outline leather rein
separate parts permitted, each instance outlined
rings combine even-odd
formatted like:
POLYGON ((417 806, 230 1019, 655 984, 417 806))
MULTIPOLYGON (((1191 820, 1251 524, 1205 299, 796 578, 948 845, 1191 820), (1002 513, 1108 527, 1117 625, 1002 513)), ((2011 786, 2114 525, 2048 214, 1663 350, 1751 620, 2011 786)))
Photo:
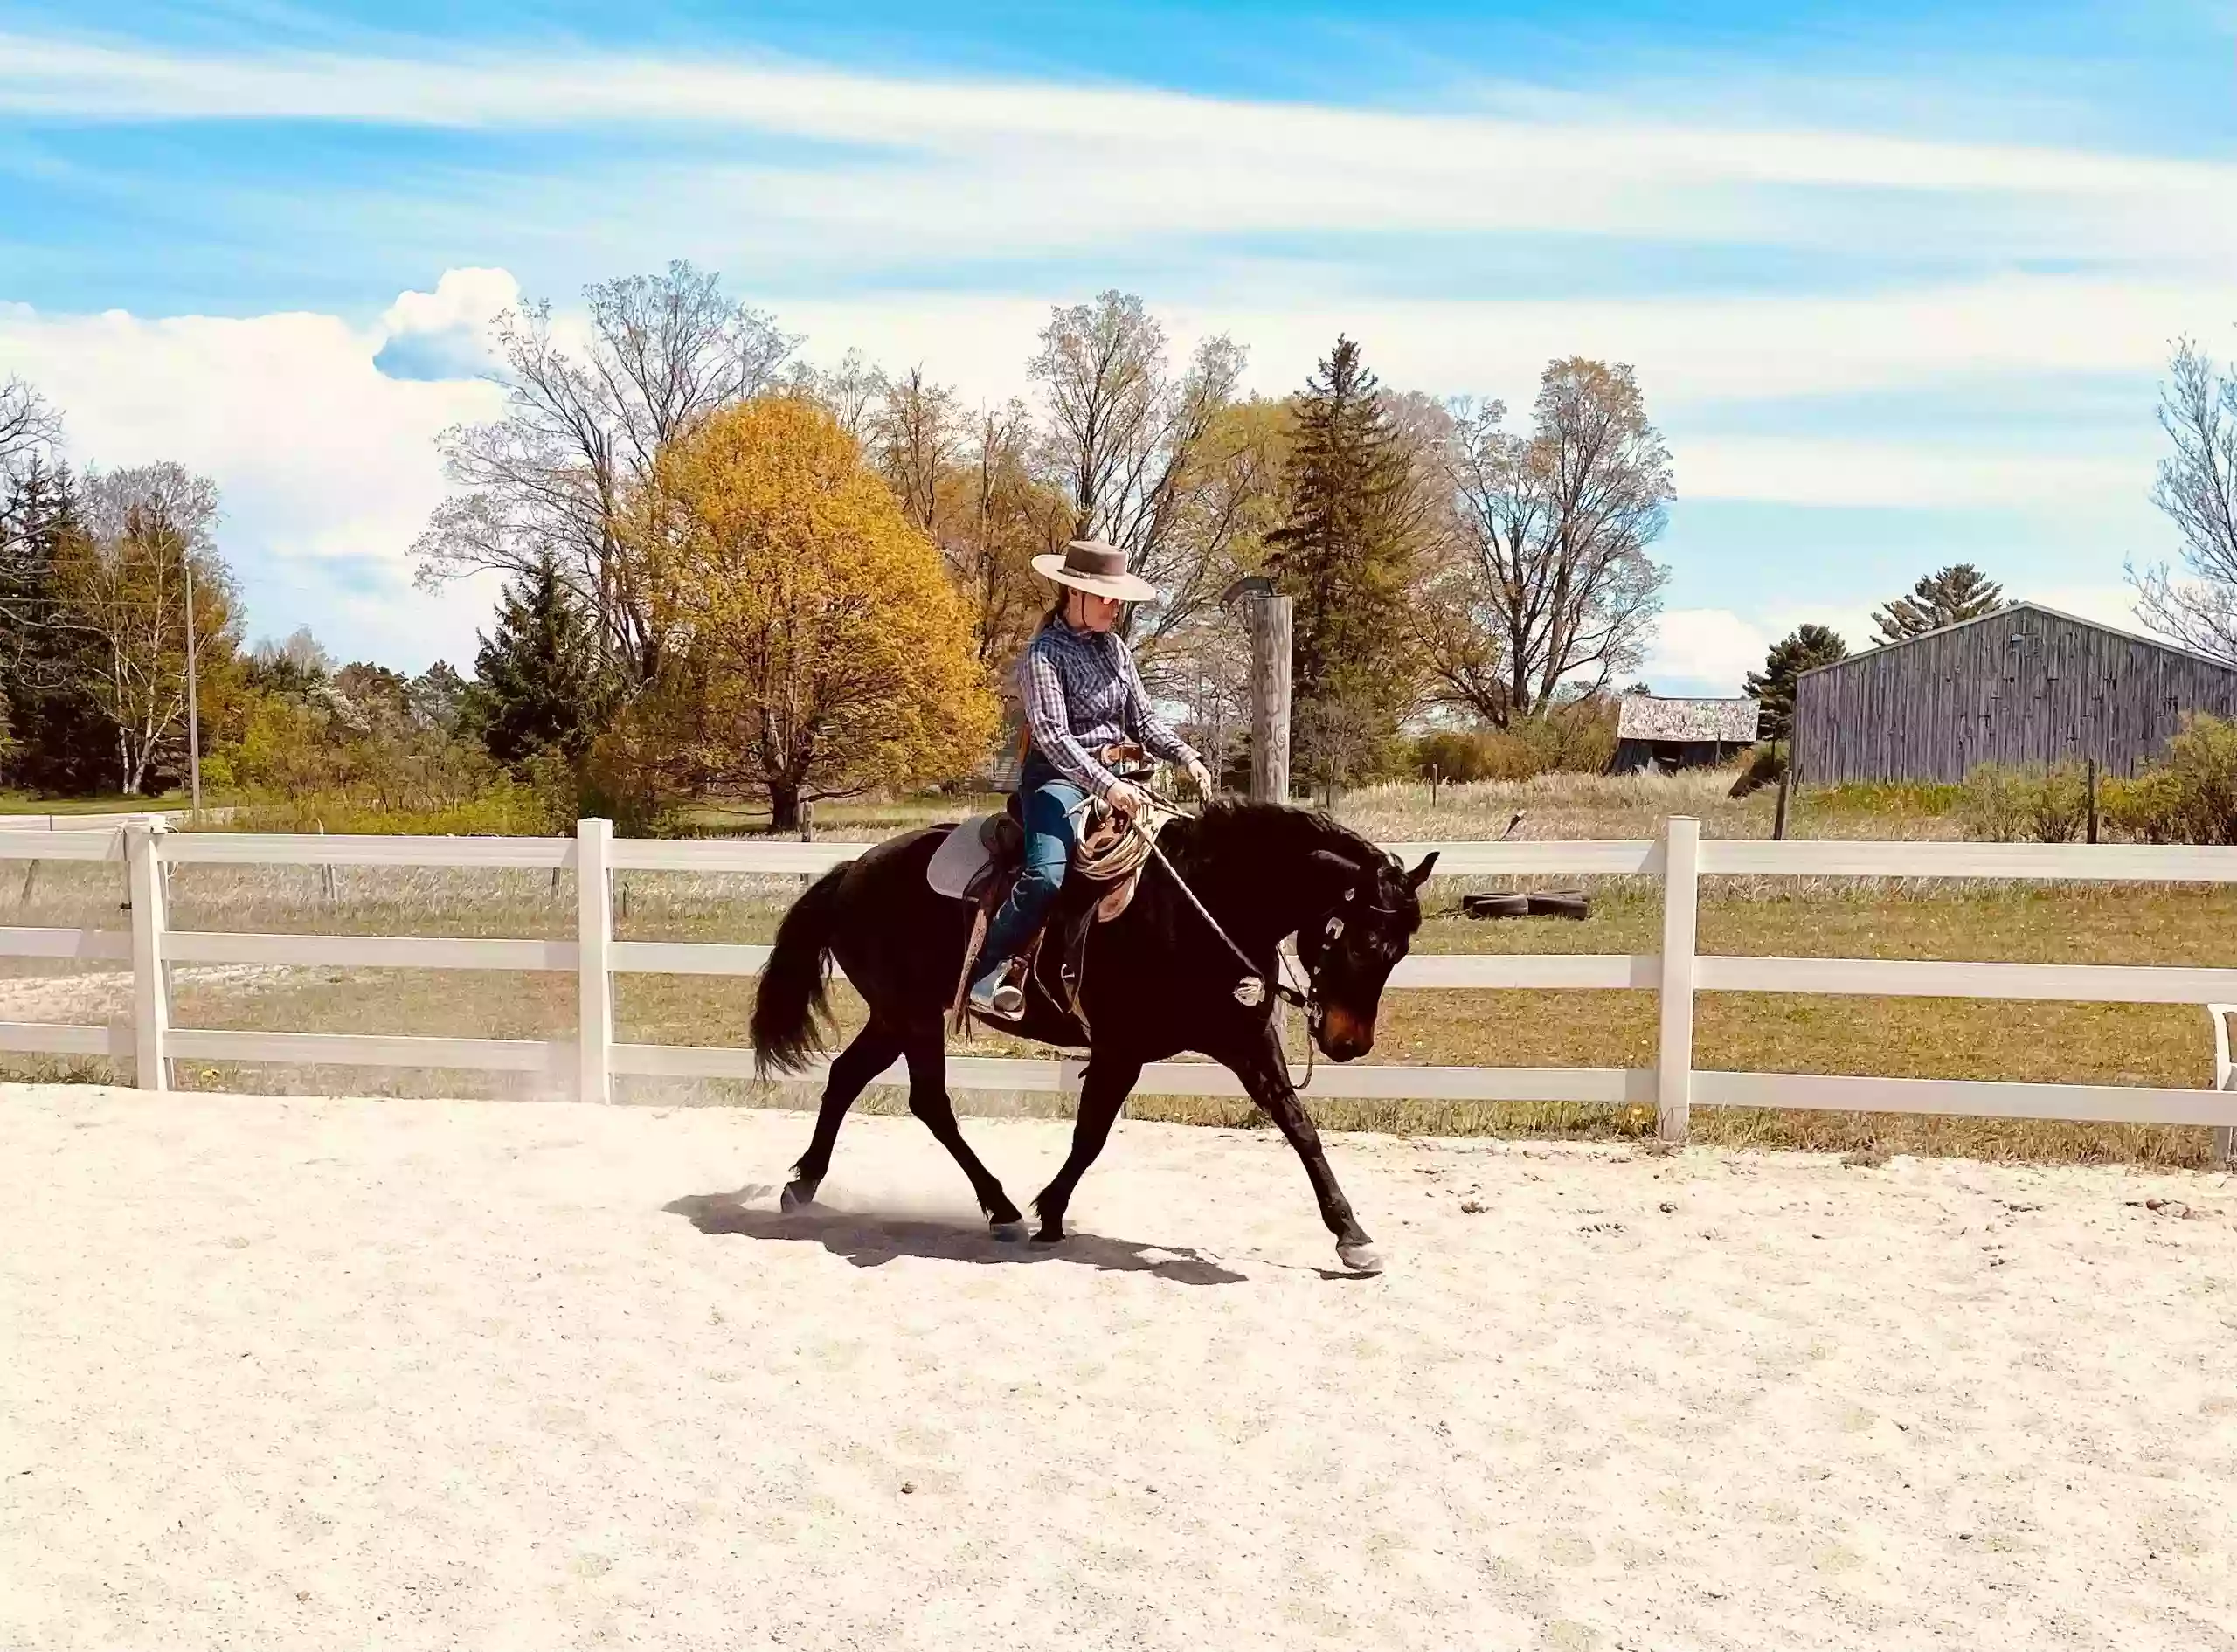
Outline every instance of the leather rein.
MULTIPOLYGON (((1129 830, 1141 838, 1150 855, 1160 863, 1206 925, 1243 966, 1245 973, 1231 991, 1237 1002, 1250 1008, 1264 1003, 1270 985, 1259 976, 1254 961, 1236 944, 1167 857, 1154 837, 1130 820, 1129 830)), ((1306 1020, 1307 1067, 1305 1081, 1292 1084, 1299 1093, 1308 1089, 1317 1069, 1317 1021, 1320 1012, 1317 964, 1306 971, 1306 988, 1301 992, 1285 978, 1285 956, 1277 945, 1277 976, 1270 988, 1280 1000, 1300 1009, 1306 1020)), ((1152 793, 1153 801, 1172 815, 1195 818, 1152 793)), ((1322 921, 1324 926, 1340 921, 1333 909, 1322 921)))

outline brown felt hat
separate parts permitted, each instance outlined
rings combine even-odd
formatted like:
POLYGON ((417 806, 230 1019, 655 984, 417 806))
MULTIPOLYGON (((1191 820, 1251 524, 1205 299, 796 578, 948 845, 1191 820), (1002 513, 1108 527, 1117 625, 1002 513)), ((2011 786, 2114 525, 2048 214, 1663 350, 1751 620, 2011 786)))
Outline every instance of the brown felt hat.
POLYGON ((1031 563, 1036 572, 1060 584, 1100 596, 1126 602, 1154 600, 1160 593, 1146 581, 1128 570, 1126 552, 1107 543, 1092 540, 1070 541, 1063 554, 1049 553, 1035 556, 1031 563))

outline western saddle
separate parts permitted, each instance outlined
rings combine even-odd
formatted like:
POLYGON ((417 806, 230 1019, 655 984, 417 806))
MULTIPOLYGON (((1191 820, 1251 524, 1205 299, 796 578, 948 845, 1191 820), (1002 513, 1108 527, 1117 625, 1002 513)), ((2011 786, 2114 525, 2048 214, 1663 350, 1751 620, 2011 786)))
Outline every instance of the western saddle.
MULTIPOLYGON (((1155 807, 1132 821, 1091 798, 1062 888, 1038 930, 1010 961, 1010 976, 1031 998, 1036 983, 1054 1009, 1087 1028, 1081 1001, 1087 938, 1096 925, 1118 916, 1130 903, 1152 840, 1170 814, 1155 807), (1058 936, 1054 971, 1043 966, 1049 933, 1058 936)), ((959 1032, 969 1026, 966 999, 987 925, 1022 871, 1025 833, 1015 792, 1001 812, 973 818, 951 828, 927 869, 927 881, 938 893, 971 902, 976 910, 952 1010, 952 1023, 959 1032)), ((1132 782, 1146 782, 1154 768, 1142 747, 1128 743, 1107 747, 1097 755, 1116 777, 1132 782)))

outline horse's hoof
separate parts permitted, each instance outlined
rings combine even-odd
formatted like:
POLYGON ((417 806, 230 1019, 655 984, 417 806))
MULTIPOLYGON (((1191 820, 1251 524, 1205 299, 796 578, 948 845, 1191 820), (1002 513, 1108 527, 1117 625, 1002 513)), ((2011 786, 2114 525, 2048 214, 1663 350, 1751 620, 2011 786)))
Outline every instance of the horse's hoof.
POLYGON ((994 1220, 990 1222, 990 1234, 995 1241, 1007 1243, 1016 1243, 1027 1238, 1027 1225, 1022 1218, 1014 1220, 994 1220))
POLYGON ((1383 1271, 1384 1261, 1378 1249, 1371 1243, 1363 1242, 1359 1244, 1339 1244, 1337 1248, 1340 1260, 1346 1268, 1356 1274, 1377 1275, 1383 1271))
POLYGON ((1032 1242, 1036 1245, 1050 1246, 1062 1242, 1065 1236, 1061 1229, 1053 1230, 1045 1227, 1033 1234, 1032 1242))
POLYGON ((781 1191, 779 1197, 779 1212, 788 1214, 795 1213, 813 1208, 817 1185, 800 1182, 786 1185, 781 1191))

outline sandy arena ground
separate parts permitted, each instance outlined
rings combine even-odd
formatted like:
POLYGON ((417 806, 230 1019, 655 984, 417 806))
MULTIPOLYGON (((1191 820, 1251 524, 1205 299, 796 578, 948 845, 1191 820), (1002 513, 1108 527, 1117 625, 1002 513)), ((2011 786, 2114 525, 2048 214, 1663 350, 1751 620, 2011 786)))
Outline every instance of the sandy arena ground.
MULTIPOLYGON (((1077 1237, 1054 1254, 987 1240, 956 1171, 912 1120, 852 1119, 825 1194, 861 1214, 780 1220, 768 1187, 806 1139, 803 1116, 741 1110, 255 1099, 14 1088, 0 1098, 0 1647, 20 1648, 2237 1648, 2237 1187, 2222 1178, 1900 1160, 1873 1169, 1828 1159, 1344 1138, 1334 1161, 1392 1267, 1380 1280, 1338 1278, 1295 1161, 1272 1136, 1124 1125, 1073 1208, 1077 1237)), ((1044 1122, 969 1120, 966 1128, 1021 1200, 1059 1161, 1065 1132, 1044 1122)))

